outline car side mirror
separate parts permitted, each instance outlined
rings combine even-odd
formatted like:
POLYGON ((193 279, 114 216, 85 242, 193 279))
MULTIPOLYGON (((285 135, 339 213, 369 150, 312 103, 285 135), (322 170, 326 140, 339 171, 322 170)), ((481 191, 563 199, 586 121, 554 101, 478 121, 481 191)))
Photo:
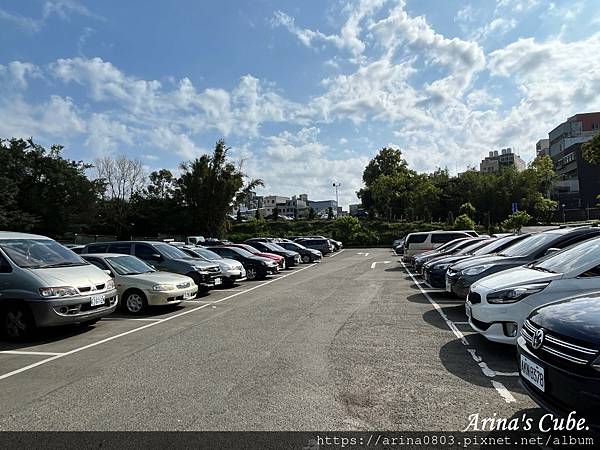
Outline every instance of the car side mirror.
POLYGON ((548 255, 561 251, 561 249, 557 248, 549 248, 545 253, 545 255, 548 255))
POLYGON ((111 277, 114 278, 114 275, 112 271, 108 269, 104 270, 105 273, 111 277))

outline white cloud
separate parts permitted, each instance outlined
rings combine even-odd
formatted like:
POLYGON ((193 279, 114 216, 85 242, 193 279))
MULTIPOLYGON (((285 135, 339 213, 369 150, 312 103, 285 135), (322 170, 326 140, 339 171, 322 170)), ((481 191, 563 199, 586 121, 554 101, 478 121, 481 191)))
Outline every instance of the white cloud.
POLYGON ((82 4, 75 0, 45 0, 42 7, 41 16, 38 18, 29 17, 7 11, 0 8, 0 19, 14 24, 20 28, 32 33, 40 31, 46 24, 49 19, 53 17, 57 17, 64 21, 69 21, 73 15, 103 20, 102 17, 92 12, 82 4))

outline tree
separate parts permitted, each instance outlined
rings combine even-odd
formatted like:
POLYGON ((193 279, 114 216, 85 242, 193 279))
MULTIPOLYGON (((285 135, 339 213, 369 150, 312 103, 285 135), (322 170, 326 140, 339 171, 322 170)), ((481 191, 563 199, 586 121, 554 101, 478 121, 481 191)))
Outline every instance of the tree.
POLYGON ((362 231, 362 227, 359 221, 356 217, 348 216, 337 217, 333 222, 333 233, 335 238, 340 240, 345 243, 349 242, 354 240, 358 234, 362 231))
POLYGON ((314 220, 316 216, 316 211, 311 207, 309 208, 308 219, 310 220, 314 220))
POLYGON ((251 180, 246 183, 246 175, 237 167, 226 158, 230 148, 225 145, 225 140, 219 140, 216 144, 212 155, 204 155, 192 161, 181 164, 182 175, 179 180, 179 184, 185 204, 189 213, 189 227, 191 231, 209 236, 221 237, 224 233, 226 228, 226 216, 232 209, 240 204, 247 195, 263 184, 262 180, 258 179, 251 180))
POLYGON ((255 212, 255 219, 257 220, 261 219, 260 210, 258 207, 255 212))
POLYGON ((327 216, 328 220, 332 220, 334 216, 333 213, 333 208, 331 207, 328 208, 327 216))
POLYGON ((598 133, 593 139, 587 142, 582 145, 582 153, 585 160, 592 164, 600 165, 600 133, 598 133))
POLYGON ((273 221, 277 221, 279 218, 279 210, 276 206, 273 210, 271 217, 271 218, 273 221))
MULTIPOLYGON (((105 216, 108 224, 112 225, 118 238, 130 237, 132 225, 131 213, 132 199, 134 195, 141 193, 145 183, 145 175, 142 162, 137 159, 130 159, 122 155, 114 159, 108 156, 99 158, 95 162, 98 178, 105 186, 104 200, 105 216)), ((156 186, 157 192, 154 194, 161 195, 160 189, 156 186)), ((161 177, 157 176, 157 181, 161 177)))
POLYGON ((459 210, 459 214, 468 216, 469 218, 473 219, 475 214, 476 208, 469 202, 466 203, 462 204, 459 210))
POLYGON ((457 230, 473 230, 475 226, 475 224, 473 220, 466 214, 460 214, 456 219, 454 223, 454 229, 457 230))
POLYGON ((243 222, 242 221, 242 214, 240 209, 238 208, 236 215, 236 221, 239 223, 243 222))
POLYGON ((2 171, 0 177, 0 216, 6 228, 10 229, 31 231, 52 236, 58 236, 68 231, 75 232, 82 232, 92 225, 97 211, 99 197, 103 189, 102 182, 88 179, 85 172, 92 166, 83 162, 64 159, 61 154, 63 147, 59 145, 52 145, 49 150, 31 140, 11 139, 0 141, 0 166, 2 171))
POLYGON ((507 219, 502 222, 502 227, 506 230, 508 230, 516 233, 520 233, 522 227, 528 223, 532 218, 529 214, 524 211, 517 211, 509 216, 507 219))

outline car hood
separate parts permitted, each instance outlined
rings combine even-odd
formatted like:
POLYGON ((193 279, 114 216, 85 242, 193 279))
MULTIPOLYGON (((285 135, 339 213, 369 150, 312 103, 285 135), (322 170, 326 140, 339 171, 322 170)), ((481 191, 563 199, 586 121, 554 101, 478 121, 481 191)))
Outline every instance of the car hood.
POLYGON ((144 282, 155 284, 177 284, 192 280, 189 277, 182 275, 161 271, 157 271, 155 272, 138 274, 134 275, 117 275, 118 281, 122 280, 126 282, 131 283, 135 281, 139 281, 144 282))
POLYGON ((257 262, 264 262, 268 264, 277 264, 275 260, 272 258, 265 257, 259 256, 254 255, 254 256, 247 258, 250 260, 257 262))
POLYGON ((82 287, 102 284, 111 279, 107 274, 97 267, 91 264, 87 264, 83 266, 52 268, 28 269, 37 276, 41 283, 41 287, 59 287, 63 286, 82 287))
POLYGON ((494 274, 488 276, 475 283, 479 286, 496 291, 532 283, 550 281, 562 278, 562 274, 549 273, 524 267, 517 267, 494 274))
POLYGON ((534 310, 529 317, 534 324, 561 335, 571 337, 586 342, 592 342, 597 350, 600 346, 600 293, 596 293, 590 296, 553 303, 534 310))
POLYGON ((192 257, 188 258, 175 259, 171 260, 176 262, 196 266, 197 266, 208 269, 209 268, 215 267, 219 267, 217 263, 216 262, 208 261, 205 260, 200 258, 193 258, 192 257))
POLYGON ((235 260, 227 258, 225 258, 218 260, 214 260, 214 262, 218 264, 223 268, 232 269, 241 265, 241 263, 235 260))
POLYGON ((440 264, 454 264, 460 261, 462 261, 470 257, 468 256, 470 255, 462 255, 458 256, 441 256, 437 258, 435 258, 428 262, 429 265, 434 267, 440 264))
POLYGON ((283 258, 281 255, 273 254, 274 253, 259 252, 261 253, 253 254, 257 257, 265 259, 277 260, 278 261, 283 258))

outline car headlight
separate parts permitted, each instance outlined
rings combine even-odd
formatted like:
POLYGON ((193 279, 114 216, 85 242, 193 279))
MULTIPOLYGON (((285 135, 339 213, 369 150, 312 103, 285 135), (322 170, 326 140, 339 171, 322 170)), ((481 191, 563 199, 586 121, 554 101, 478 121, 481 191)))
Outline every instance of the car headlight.
POLYGON ((487 296, 488 303, 495 304, 515 303, 530 295, 540 292, 549 285, 548 281, 543 283, 536 283, 498 291, 489 293, 487 296))
POLYGON ((61 287, 50 287, 40 288, 39 291, 40 295, 44 298, 58 298, 79 295, 79 293, 77 289, 73 287, 69 286, 65 286, 61 287))
POLYGON ((115 284, 114 280, 110 279, 105 283, 105 287, 107 290, 111 290, 115 288, 115 284))
POLYGON ((155 291, 167 291, 174 290, 175 288, 175 286, 171 284, 157 284, 159 285, 154 285, 152 289, 155 291))
POLYGON ((445 270, 451 265, 448 263, 443 263, 445 264, 440 264, 434 267, 440 270, 445 270))
POLYGON ((207 272, 207 268, 202 266, 193 266, 194 269, 199 272, 207 272))
POLYGON ((462 273, 465 275, 470 276, 478 275, 484 272, 489 269, 493 265, 491 264, 486 264, 477 266, 465 269, 462 273))

